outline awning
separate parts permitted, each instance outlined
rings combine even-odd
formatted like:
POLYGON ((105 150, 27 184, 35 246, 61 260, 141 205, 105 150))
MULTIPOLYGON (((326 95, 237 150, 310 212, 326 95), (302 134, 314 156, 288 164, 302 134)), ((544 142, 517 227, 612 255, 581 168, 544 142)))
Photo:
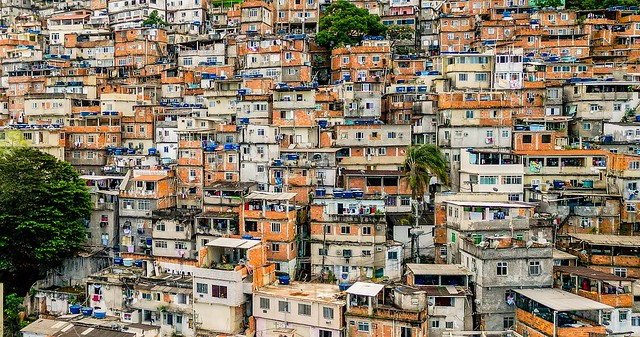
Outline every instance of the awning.
POLYGON ((553 310, 561 312, 574 311, 605 310, 613 309, 613 307, 558 289, 552 288, 537 288, 535 289, 514 289, 513 291, 553 310))
POLYGON ((261 242, 257 240, 251 240, 231 238, 218 238, 206 244, 206 246, 217 247, 231 248, 244 249, 248 249, 257 245, 261 242))
POLYGON ((369 297, 375 296, 384 288, 383 284, 370 283, 364 282, 357 282, 346 290, 347 293, 354 295, 367 296, 371 296, 369 297))

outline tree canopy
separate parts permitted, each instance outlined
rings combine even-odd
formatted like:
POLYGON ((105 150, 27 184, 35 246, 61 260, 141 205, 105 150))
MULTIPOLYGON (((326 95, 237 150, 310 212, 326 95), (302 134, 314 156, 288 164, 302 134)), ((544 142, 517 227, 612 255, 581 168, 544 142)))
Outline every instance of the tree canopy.
POLYGON ((625 7, 636 6, 636 7, 640 5, 640 1, 636 0, 606 0, 602 1, 594 0, 565 0, 565 6, 567 9, 578 10, 587 10, 604 9, 612 7, 622 6, 625 7))
POLYGON ((448 186, 450 181, 447 169, 447 160, 439 148, 434 145, 425 144, 420 146, 409 146, 406 158, 403 166, 403 170, 407 179, 407 182, 412 191, 412 198, 419 199, 425 195, 428 189, 431 177, 436 176, 443 185, 448 186))
POLYGON ((360 42, 364 36, 376 36, 385 35, 386 27, 380 21, 380 17, 369 13, 367 9, 357 7, 351 3, 344 0, 339 0, 329 6, 320 20, 319 25, 319 31, 315 39, 316 44, 320 46, 334 48, 348 44, 354 45, 360 42))
POLYGON ((9 290, 25 291, 47 270, 59 266, 64 259, 73 256, 83 245, 85 238, 84 228, 81 220, 90 216, 92 205, 86 185, 69 163, 60 160, 50 155, 29 147, 12 147, 0 150, 0 279, 9 290))
POLYGON ((167 22, 162 19, 157 10, 153 10, 149 15, 148 18, 143 21, 143 25, 147 25, 166 26, 167 22))

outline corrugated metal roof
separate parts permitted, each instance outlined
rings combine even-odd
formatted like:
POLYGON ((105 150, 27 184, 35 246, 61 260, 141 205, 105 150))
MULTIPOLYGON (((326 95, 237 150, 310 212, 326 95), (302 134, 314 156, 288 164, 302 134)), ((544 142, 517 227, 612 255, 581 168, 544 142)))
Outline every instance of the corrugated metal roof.
POLYGON ((552 288, 537 288, 535 289, 514 289, 515 292, 549 308, 560 312, 573 311, 602 310, 613 309, 613 307, 558 289, 552 288))
POLYGON ((614 246, 633 247, 640 246, 640 236, 626 236, 612 235, 592 234, 577 233, 568 235, 574 238, 594 245, 614 246))
POLYGON ((412 264, 406 264, 407 269, 414 273, 416 275, 473 275, 466 267, 458 264, 412 264))
POLYGON ((219 247, 231 248, 248 249, 257 245, 261 242, 257 240, 251 240, 232 238, 218 238, 206 244, 206 246, 219 247))
POLYGON ((557 249, 553 249, 553 259, 577 259, 577 256, 571 254, 557 249))
POLYGON ((384 288, 383 284, 370 283, 364 282, 357 282, 346 290, 347 293, 355 295, 368 296, 376 296, 384 288))
POLYGON ((580 276, 592 279, 606 281, 627 281, 631 282, 635 279, 630 279, 612 274, 592 269, 585 267, 563 266, 554 266, 554 272, 558 271, 561 272, 568 273, 572 275, 580 276))
POLYGON ((286 192, 280 193, 258 192, 252 192, 252 193, 248 195, 245 199, 250 200, 275 200, 284 201, 293 199, 298 194, 296 193, 290 193, 286 192))

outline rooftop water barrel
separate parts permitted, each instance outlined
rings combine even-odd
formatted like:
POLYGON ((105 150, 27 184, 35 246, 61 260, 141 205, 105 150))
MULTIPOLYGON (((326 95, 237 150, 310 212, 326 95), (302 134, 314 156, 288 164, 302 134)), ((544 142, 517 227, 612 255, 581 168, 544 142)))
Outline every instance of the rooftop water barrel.
POLYGON ((354 193, 350 190, 345 190, 343 193, 343 197, 346 198, 352 198, 354 197, 354 193))
POLYGON ((143 260, 137 259, 139 260, 135 260, 135 267, 141 268, 143 265, 143 260))
POLYGON ((289 285, 290 283, 290 276, 286 276, 286 275, 284 276, 280 276, 279 279, 279 284, 282 285, 289 285))
POLYGON ((342 291, 346 291, 351 285, 351 284, 344 282, 343 283, 339 283, 339 290, 342 291))
POLYGON ((117 265, 122 265, 123 261, 123 258, 119 257, 114 257, 114 264, 117 265))
POLYGON ((82 307, 81 309, 81 313, 85 316, 91 316, 93 312, 93 308, 89 307, 82 307))
POLYGON ((134 266, 133 265, 134 259, 132 258, 124 258, 123 261, 123 266, 128 267, 134 266))
POLYGON ((69 308, 71 314, 79 314, 81 310, 82 306, 80 305, 74 304, 76 305, 71 305, 69 308))
POLYGON ((97 319, 104 319, 106 316, 106 310, 104 309, 95 309, 93 313, 93 316, 97 319))
POLYGON ((326 190, 324 189, 319 188, 315 190, 316 196, 319 197, 324 197, 326 194, 326 190))

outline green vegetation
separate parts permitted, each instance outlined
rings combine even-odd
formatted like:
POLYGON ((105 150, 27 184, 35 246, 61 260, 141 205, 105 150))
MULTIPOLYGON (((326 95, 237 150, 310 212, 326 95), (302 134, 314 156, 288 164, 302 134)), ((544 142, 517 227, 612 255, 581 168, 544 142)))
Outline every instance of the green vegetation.
POLYGON ((408 148, 407 156, 403 165, 403 170, 407 179, 408 184, 412 191, 412 196, 414 200, 422 199, 428 188, 431 176, 436 176, 443 185, 448 186, 450 182, 447 167, 447 162, 445 157, 441 151, 436 145, 425 144, 420 146, 412 146, 408 148))
MULTIPOLYGON (((578 10, 586 10, 603 9, 620 6, 626 7, 635 6, 640 6, 640 1, 636 0, 606 0, 602 1, 594 0, 566 0, 565 6, 567 9, 578 10)), ((537 0, 540 1, 556 1, 554 0, 537 0)))
POLYGON ((359 8, 352 4, 344 0, 339 0, 329 6, 324 15, 320 18, 319 29, 315 42, 320 46, 330 48, 334 48, 348 44, 355 45, 361 41, 364 36, 378 36, 385 35, 386 27, 380 22, 380 18, 376 15, 371 15, 368 10, 359 8))
POLYGON ((168 24, 167 22, 163 20, 163 18, 159 15, 157 10, 153 10, 149 15, 149 17, 143 21, 143 26, 151 25, 154 26, 167 26, 168 24))
POLYGON ((26 326, 30 323, 28 320, 25 320, 24 308, 23 303, 25 298, 21 297, 20 298, 17 294, 13 293, 8 295, 4 298, 4 336, 20 336, 21 334, 20 330, 26 326))
POLYGON ((59 266, 65 258, 74 256, 84 243, 85 238, 84 227, 80 220, 89 217, 92 206, 89 194, 79 175, 68 162, 61 161, 50 155, 29 147, 13 147, 4 149, 0 153, 0 281, 5 283, 6 292, 26 293, 31 285, 46 271, 59 266))

